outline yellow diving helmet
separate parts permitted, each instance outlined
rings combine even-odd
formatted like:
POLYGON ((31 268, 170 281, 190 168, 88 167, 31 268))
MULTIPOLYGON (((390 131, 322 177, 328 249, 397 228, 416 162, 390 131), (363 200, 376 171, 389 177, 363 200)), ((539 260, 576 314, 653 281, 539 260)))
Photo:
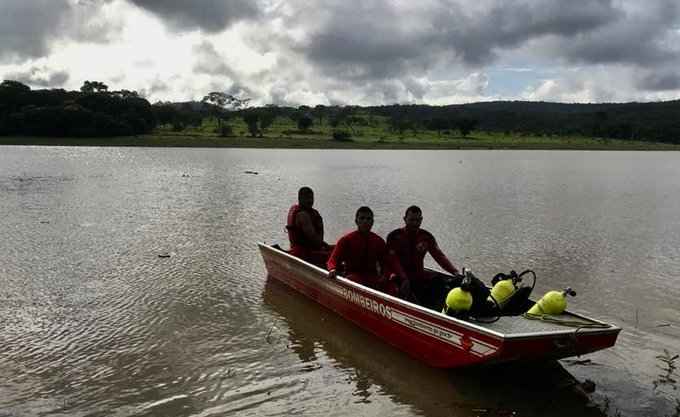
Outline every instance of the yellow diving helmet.
POLYGON ((527 314, 536 316, 549 315, 558 315, 563 313, 566 309, 567 304, 566 295, 575 296, 577 293, 570 288, 567 288, 562 291, 549 291, 536 303, 529 310, 527 314))

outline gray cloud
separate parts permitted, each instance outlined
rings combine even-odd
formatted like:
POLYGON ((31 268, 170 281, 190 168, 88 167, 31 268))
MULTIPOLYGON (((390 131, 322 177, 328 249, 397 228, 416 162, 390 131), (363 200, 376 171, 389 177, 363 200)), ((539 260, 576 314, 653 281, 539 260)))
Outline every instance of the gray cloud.
MULTIPOLYGON (((112 42, 126 25, 139 20, 122 18, 142 13, 155 16, 175 32, 198 31, 190 35, 199 39, 191 54, 191 66, 181 65, 167 73, 154 54, 148 54, 148 62, 133 61, 134 71, 127 71, 125 59, 112 74, 127 74, 124 80, 160 97, 201 96, 212 89, 280 103, 354 103, 437 102, 486 99, 502 92, 512 99, 522 95, 584 101, 671 96, 680 86, 680 37, 680 3, 676 0, 593 0, 583 1, 539 0, 421 0, 414 2, 397 0, 0 0, 0 65, 45 58, 19 66, 8 65, 7 72, 34 86, 51 86, 75 81, 67 77, 79 75, 79 64, 51 60, 51 48, 56 44, 77 48, 77 42, 112 42), (494 66, 532 68, 537 72, 521 76, 494 70, 494 66), (236 39, 237 47, 219 43, 222 39, 236 39), (45 65, 68 69, 68 73, 48 70, 45 65), (243 56, 235 56, 242 47, 253 48, 243 56), (209 36, 230 29, 227 36, 209 36), (252 63, 246 60, 259 54, 252 63)), ((173 48, 178 33, 169 33, 166 48, 173 48)))
POLYGON ((48 44, 53 28, 60 26, 64 19, 70 6, 67 0, 37 0, 33 1, 17 0, 3 0, 0 6, 0 53, 0 59, 20 59, 26 57, 39 57, 45 55, 49 49, 48 44))
POLYGON ((257 3, 252 0, 202 0, 198 1, 176 0, 128 0, 133 4, 158 16, 168 24, 173 30, 182 31, 199 29, 205 32, 212 33, 221 32, 240 20, 256 18, 260 13, 257 3))
POLYGON ((149 94, 155 94, 164 92, 169 91, 170 87, 169 84, 157 79, 151 83, 149 90, 149 94))
POLYGON ((226 64, 213 44, 207 41, 205 41, 193 47, 193 51, 196 62, 192 68, 195 73, 219 76, 225 76, 231 78, 235 77, 233 70, 226 64))
POLYGON ((142 97, 149 98, 153 98, 154 95, 161 95, 170 91, 171 89, 169 84, 159 79, 155 79, 151 81, 151 82, 148 88, 142 88, 137 91, 142 97))
MULTIPOLYGON (((360 2, 340 0, 319 0, 312 4, 305 0, 290 0, 272 15, 282 21, 279 33, 263 30, 256 45, 263 51, 270 50, 275 43, 277 52, 295 62, 309 65, 316 79, 316 87, 321 89, 332 80, 349 83, 354 88, 373 93, 376 100, 383 102, 406 96, 417 99, 430 96, 413 79, 434 81, 459 79, 472 71, 477 72, 498 60, 523 54, 527 61, 517 61, 528 66, 537 65, 558 68, 565 63, 589 66, 605 65, 643 68, 671 68, 674 63, 680 64, 680 35, 678 27, 680 5, 674 0, 652 0, 641 3, 635 1, 597 0, 582 2, 566 2, 559 0, 478 0, 474 3, 457 0, 424 0, 415 5, 387 0, 376 0, 360 2)), ((640 86, 666 88, 674 86, 674 77, 642 80, 640 86)), ((607 97, 607 91, 593 92, 595 97, 607 97)))
POLYGON ((531 40, 549 35, 567 38, 590 32, 622 19, 623 12, 615 8, 611 0, 599 0, 586 3, 566 2, 557 0, 536 2, 524 1, 512 1, 496 2, 480 10, 471 10, 463 4, 443 1, 425 3, 416 9, 402 10, 394 2, 383 0, 364 3, 337 1, 326 1, 314 8, 289 18, 288 24, 309 33, 308 37, 294 46, 295 51, 307 57, 329 74, 346 79, 376 79, 398 76, 406 72, 425 71, 441 61, 458 62, 473 67, 482 66, 494 60, 498 49, 517 47, 531 40))
POLYGON ((622 15, 621 11, 614 8, 611 0, 599 0, 587 2, 565 2, 557 0, 553 1, 527 2, 515 1, 501 2, 479 13, 462 16, 453 9, 443 7, 432 17, 439 27, 445 27, 448 21, 451 28, 434 35, 433 40, 441 47, 452 47, 454 52, 467 64, 473 66, 487 64, 496 58, 497 50, 517 47, 532 40, 550 36, 568 39, 582 34, 591 32, 621 19, 622 15))
MULTIPOLYGON (((564 65, 578 64, 587 74, 597 68, 630 70, 618 72, 625 80, 626 91, 637 94, 636 88, 652 91, 662 91, 675 85, 676 77, 671 76, 673 66, 680 63, 679 7, 676 0, 597 0, 567 2, 558 0, 422 0, 417 3, 391 0, 276 0, 251 3, 234 1, 126 0, 157 15, 177 30, 199 30, 216 33, 239 21, 254 23, 241 25, 235 32, 245 44, 262 54, 273 53, 278 63, 270 70, 249 73, 245 70, 235 71, 224 60, 226 45, 205 41, 194 48, 193 72, 207 76, 216 86, 247 86, 254 97, 279 103, 291 103, 296 100, 317 100, 321 102, 370 103, 411 102, 476 99, 493 95, 504 80, 497 77, 489 80, 490 66, 497 62, 534 68, 538 66, 556 72, 554 83, 545 83, 536 93, 571 100, 603 100, 622 97, 616 86, 589 82, 582 75, 577 82, 569 82, 570 75, 564 65), (660 75, 635 78, 632 74, 647 74, 651 68, 660 68, 660 75)), ((516 94, 523 94, 515 79, 516 94)))
POLYGON ((6 79, 18 81, 33 87, 45 87, 54 88, 61 87, 69 80, 69 75, 66 71, 60 70, 52 70, 46 67, 40 67, 34 66, 25 71, 14 72, 5 74, 3 78, 6 79))
POLYGON ((626 64, 644 67, 653 67, 659 64, 666 64, 680 58, 680 49, 669 45, 677 45, 680 37, 677 31, 677 24, 680 17, 680 5, 674 0, 663 0, 655 2, 646 2, 644 8, 632 11, 625 11, 625 17, 588 33, 583 33, 575 37, 555 40, 549 46, 568 61, 589 64, 626 64))
POLYGON ((663 72, 659 73, 653 73, 645 75, 637 80, 636 85, 639 89, 650 91, 657 91, 676 90, 680 89, 680 74, 677 72, 663 72))
POLYGON ((108 42, 121 27, 119 23, 105 20, 98 15, 102 5, 112 0, 104 0, 97 2, 87 2, 81 1, 74 3, 67 0, 2 0, 0 6, 0 61, 18 61, 45 56, 49 53, 52 41, 60 39, 85 40, 89 42, 108 42))

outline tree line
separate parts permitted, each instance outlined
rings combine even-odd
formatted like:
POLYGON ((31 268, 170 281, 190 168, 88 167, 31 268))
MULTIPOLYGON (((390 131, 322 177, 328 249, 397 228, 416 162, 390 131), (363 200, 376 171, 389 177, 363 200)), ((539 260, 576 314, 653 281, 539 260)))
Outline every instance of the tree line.
POLYGON ((128 136, 149 133, 156 127, 156 121, 150 103, 136 92, 127 90, 109 91, 105 84, 97 81, 85 81, 80 91, 68 91, 61 89, 51 89, 33 90, 18 81, 6 80, 0 84, 0 135, 64 137, 97 137, 128 136))
POLYGON ((199 102, 179 103, 158 103, 153 106, 157 115, 163 108, 163 115, 158 118, 159 124, 171 124, 174 130, 181 130, 188 126, 198 126, 205 117, 215 117, 220 125, 219 132, 222 136, 231 136, 234 132, 227 121, 239 117, 246 123, 250 136, 262 136, 277 118, 290 119, 302 133, 316 126, 327 125, 332 128, 334 137, 342 139, 353 136, 362 128, 386 123, 388 129, 398 135, 416 135, 422 131, 436 132, 438 136, 455 134, 467 137, 473 130, 509 135, 560 136, 577 136, 610 139, 680 143, 680 100, 645 103, 634 103, 568 104, 544 102, 503 101, 441 106, 418 105, 352 106, 327 106, 323 105, 291 107, 269 105, 250 109, 246 101, 223 93, 212 93, 199 102))
POLYGON ((202 100, 182 103, 158 102, 152 105, 132 90, 109 91, 108 86, 98 81, 86 81, 79 91, 66 91, 61 89, 33 90, 18 81, 5 80, 0 85, 0 135, 71 136, 124 136, 150 133, 159 125, 180 132, 189 127, 200 127, 206 119, 216 120, 218 136, 235 136, 232 120, 241 119, 251 137, 263 136, 276 120, 281 118, 289 120, 298 129, 293 133, 310 133, 315 126, 330 125, 334 139, 347 140, 366 127, 385 127, 398 136, 415 135, 422 131, 436 132, 439 137, 456 133, 465 137, 475 130, 509 135, 574 136, 680 143, 680 100, 662 102, 640 103, 567 104, 542 102, 502 101, 442 106, 417 105, 353 106, 305 106, 293 107, 269 105, 251 108, 249 99, 221 92, 210 92, 202 100))
POLYGON ((397 105, 367 108, 372 112, 389 117, 397 115, 410 123, 431 130, 444 129, 454 121, 472 126, 473 129, 510 135, 563 136, 578 136, 611 139, 680 143, 680 100, 662 102, 636 103, 565 104, 561 103, 510 101, 484 102, 459 105, 440 106, 414 105, 401 106, 397 105))

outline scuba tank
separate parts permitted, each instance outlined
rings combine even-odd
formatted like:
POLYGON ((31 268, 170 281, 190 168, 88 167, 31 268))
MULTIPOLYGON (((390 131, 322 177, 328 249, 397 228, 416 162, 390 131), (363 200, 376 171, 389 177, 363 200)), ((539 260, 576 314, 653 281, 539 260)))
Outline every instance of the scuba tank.
POLYGON ((492 288, 490 293, 489 300, 495 302, 504 315, 518 315, 527 311, 531 306, 529 298, 536 283, 536 274, 531 270, 526 270, 518 274, 513 270, 508 274, 500 273, 495 276, 491 281, 492 288), (531 285, 523 285, 523 277, 528 274, 531 274, 533 279, 531 285))
POLYGON ((463 278, 459 287, 456 287, 450 290, 446 296, 445 303, 442 313, 459 318, 467 318, 473 303, 473 297, 471 293, 472 281, 472 272, 464 268, 462 272, 463 278))
POLYGON ((576 292, 570 288, 567 288, 562 291, 555 291, 555 290, 547 292, 540 300, 531 307, 527 313, 527 315, 533 316, 554 315, 559 315, 565 311, 567 306, 566 295, 575 296, 576 292))
POLYGON ((492 280, 492 286, 490 297, 492 297, 496 302, 502 308, 511 297, 515 294, 518 289, 517 283, 522 281, 516 272, 517 271, 512 270, 509 275, 501 273, 497 274, 492 280))

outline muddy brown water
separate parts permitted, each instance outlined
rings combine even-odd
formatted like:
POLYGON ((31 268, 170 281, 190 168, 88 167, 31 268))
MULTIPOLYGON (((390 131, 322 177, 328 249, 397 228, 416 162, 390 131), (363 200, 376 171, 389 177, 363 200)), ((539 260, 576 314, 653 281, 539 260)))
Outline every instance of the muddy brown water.
POLYGON ((112 416, 331 415, 464 416, 671 415, 680 393, 670 384, 654 384, 662 373, 657 355, 680 353, 680 252, 680 154, 667 152, 485 151, 354 151, 22 147, 0 147, 0 416, 112 416), (255 242, 285 242, 284 219, 300 185, 313 186, 330 241, 352 228, 354 209, 365 204, 375 209, 375 231, 383 235, 400 225, 404 208, 414 203, 424 208, 424 224, 456 265, 470 267, 483 279, 511 269, 533 268, 538 274, 537 294, 569 285, 578 291, 569 308, 618 324, 623 330, 616 347, 571 361, 532 366, 510 366, 448 371, 428 368, 266 276, 255 242), (596 392, 587 397, 573 387, 574 381, 595 381, 596 392))

